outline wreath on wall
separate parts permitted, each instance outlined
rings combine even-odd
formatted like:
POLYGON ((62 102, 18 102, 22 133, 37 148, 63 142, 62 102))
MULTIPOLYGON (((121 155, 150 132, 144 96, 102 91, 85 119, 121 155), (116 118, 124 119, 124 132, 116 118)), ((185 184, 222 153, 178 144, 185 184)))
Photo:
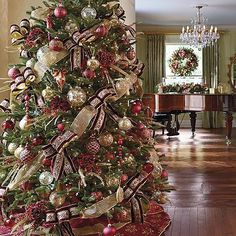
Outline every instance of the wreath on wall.
POLYGON ((171 57, 168 62, 169 62, 169 66, 171 70, 171 72, 178 76, 189 76, 195 71, 198 66, 198 58, 194 52, 193 49, 187 48, 180 48, 176 50, 175 50, 171 56, 171 57))

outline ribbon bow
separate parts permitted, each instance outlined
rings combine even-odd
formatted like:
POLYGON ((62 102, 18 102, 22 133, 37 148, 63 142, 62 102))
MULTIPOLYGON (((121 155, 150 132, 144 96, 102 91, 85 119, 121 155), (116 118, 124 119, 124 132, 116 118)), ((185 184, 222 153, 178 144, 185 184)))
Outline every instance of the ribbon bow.
POLYGON ((21 40, 25 38, 29 32, 30 28, 30 23, 27 19, 23 19, 23 21, 22 19, 19 26, 15 24, 11 25, 10 28, 10 33, 12 40, 12 44, 16 44, 17 43, 21 40))
POLYGON ((43 151, 45 158, 51 159, 52 157, 52 161, 51 170, 53 175, 56 180, 60 179, 60 178, 63 174, 65 175, 76 172, 76 169, 73 162, 71 158, 67 153, 66 149, 65 149, 70 143, 76 139, 77 139, 77 135, 74 133, 70 131, 66 131, 64 134, 56 136, 55 137, 51 139, 50 144, 44 147, 43 146, 43 151))
POLYGON ((144 213, 142 207, 141 201, 141 197, 144 197, 142 193, 139 191, 141 188, 146 182, 151 173, 148 173, 144 171, 143 171, 139 174, 138 174, 130 179, 126 185, 124 189, 124 201, 126 202, 130 202, 131 204, 131 211, 132 223, 143 223, 144 221, 144 213))
POLYGON ((36 76, 33 71, 30 67, 26 67, 22 74, 19 74, 11 84, 11 92, 16 95, 16 97, 18 96, 28 89, 32 83, 36 80, 36 76))

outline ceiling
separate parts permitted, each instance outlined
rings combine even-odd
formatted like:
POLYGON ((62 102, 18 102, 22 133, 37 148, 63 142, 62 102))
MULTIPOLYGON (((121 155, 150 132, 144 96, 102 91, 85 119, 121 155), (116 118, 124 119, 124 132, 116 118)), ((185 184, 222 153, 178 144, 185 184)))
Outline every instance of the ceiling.
POLYGON ((205 1, 191 0, 135 0, 136 8, 137 19, 136 20, 138 24, 148 25, 171 26, 182 26, 189 25, 191 18, 196 15, 196 10, 195 5, 201 5, 206 4, 207 6, 202 8, 202 12, 204 16, 208 18, 208 24, 217 26, 222 29, 235 28, 236 30, 236 0, 209 0, 205 1))

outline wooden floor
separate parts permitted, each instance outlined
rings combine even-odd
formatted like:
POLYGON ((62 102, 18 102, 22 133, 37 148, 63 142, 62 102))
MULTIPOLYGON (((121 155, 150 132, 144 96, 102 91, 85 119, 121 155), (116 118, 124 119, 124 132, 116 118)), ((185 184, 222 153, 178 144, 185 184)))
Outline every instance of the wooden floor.
POLYGON ((225 135, 223 129, 206 130, 206 129, 197 130, 196 136, 192 139, 190 130, 184 128, 179 136, 168 139, 168 136, 157 137, 159 144, 159 150, 166 153, 166 162, 168 165, 170 183, 176 187, 176 191, 171 192, 168 196, 171 202, 165 205, 165 209, 170 215, 172 219, 172 223, 167 231, 164 235, 167 236, 236 236, 236 129, 233 130, 233 136, 232 143, 229 147, 225 143, 225 135))

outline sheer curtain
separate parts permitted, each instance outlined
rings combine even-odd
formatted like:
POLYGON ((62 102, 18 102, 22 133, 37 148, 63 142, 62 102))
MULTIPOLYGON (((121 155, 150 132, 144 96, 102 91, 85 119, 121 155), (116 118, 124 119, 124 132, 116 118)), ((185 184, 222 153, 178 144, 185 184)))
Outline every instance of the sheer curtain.
POLYGON ((148 35, 147 38, 147 63, 148 77, 149 78, 144 81, 145 92, 154 92, 155 86, 162 81, 162 77, 164 76, 164 72, 165 68, 164 69, 165 45, 165 36, 163 35, 148 35))
MULTIPOLYGON (((219 44, 218 42, 213 45, 207 47, 203 49, 203 78, 205 82, 209 87, 213 88, 217 88, 219 81, 219 44)), ((203 127, 206 128, 217 128, 222 127, 222 113, 218 112, 204 112, 203 117, 203 127)))

